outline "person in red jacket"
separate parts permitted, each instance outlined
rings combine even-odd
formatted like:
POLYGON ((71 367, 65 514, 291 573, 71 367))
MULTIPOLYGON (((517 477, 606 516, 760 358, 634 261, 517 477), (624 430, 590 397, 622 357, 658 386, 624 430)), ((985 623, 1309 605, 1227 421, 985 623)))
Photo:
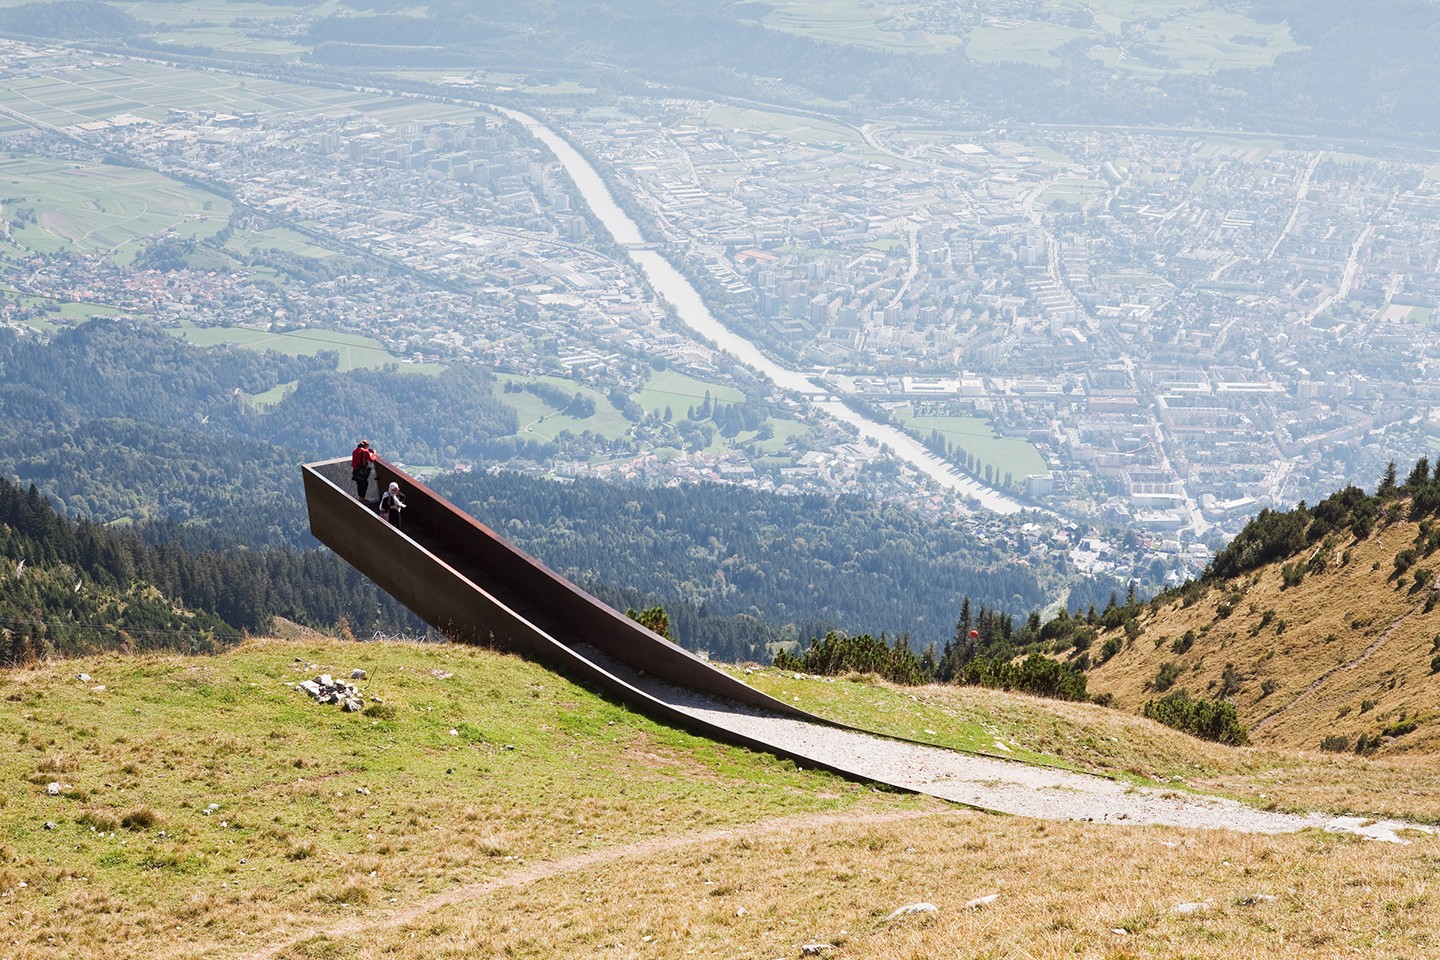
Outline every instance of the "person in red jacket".
POLYGON ((355 483, 358 497, 362 502, 366 501, 370 476, 376 459, 376 455, 368 440, 361 440, 352 452, 352 479, 355 483))

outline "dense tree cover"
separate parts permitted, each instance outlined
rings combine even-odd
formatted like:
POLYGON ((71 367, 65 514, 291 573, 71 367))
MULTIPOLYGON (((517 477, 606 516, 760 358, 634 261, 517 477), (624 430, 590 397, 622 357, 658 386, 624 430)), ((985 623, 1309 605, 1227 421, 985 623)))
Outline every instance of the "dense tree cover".
MULTIPOLYGON (((1216 556, 1202 578, 1202 583, 1220 582, 1293 556, 1332 534, 1343 534, 1358 539, 1367 539, 1377 522, 1407 518, 1420 523, 1440 516, 1440 461, 1433 473, 1428 458, 1420 458, 1401 484, 1394 463, 1390 464, 1372 496, 1352 484, 1333 494, 1312 508, 1302 502, 1290 511, 1263 510, 1216 556)), ((1298 566, 1286 579, 1297 579, 1298 566)), ((1430 544, 1427 549, 1432 552, 1438 544, 1430 544)))
POLYGON ((55 2, 36 2, 0 9, 0 32, 75 40, 101 38, 129 37, 144 30, 145 25, 116 7, 98 0, 55 0, 55 2))
POLYGON ((951 683, 1020 691, 1051 698, 1081 701, 1089 700, 1083 662, 1064 663, 1039 651, 1045 639, 1038 612, 1032 614, 1017 632, 1009 615, 981 607, 973 615, 970 597, 964 599, 953 637, 938 655, 933 645, 917 656, 908 637, 899 636, 889 642, 883 633, 878 639, 868 634, 854 636, 832 630, 798 654, 783 649, 774 656, 775 667, 825 675, 854 672, 871 673, 900 684, 951 683), (1020 651, 1029 650, 1023 661, 1016 662, 1020 651))
MULTIPOLYGON (((815 628, 904 632, 923 644, 947 637, 959 597, 969 594, 993 608, 1025 609, 1044 605, 1047 588, 1033 568, 1016 564, 1005 547, 980 541, 961 528, 926 521, 905 506, 876 504, 854 497, 782 496, 709 483, 645 490, 584 479, 565 484, 509 473, 473 473, 436 480, 435 488, 485 523, 567 577, 587 585, 624 582, 643 598, 629 606, 662 604, 668 609, 687 605, 708 616, 751 617, 793 630, 815 628)), ((691 646, 685 623, 677 618, 676 631, 681 643, 691 646)))
MULTIPOLYGON (((1428 101, 1440 77, 1440 61, 1429 54, 1440 40, 1440 11, 1427 0, 1375 0, 1361 5, 1339 0, 1251 0, 1213 3, 1214 12, 1248 14, 1262 23, 1285 23, 1300 47, 1269 64, 1202 74, 1183 69, 1141 30, 1126 35, 1127 61, 1148 69, 1117 69, 1093 53, 1102 36, 1080 36, 1052 50, 1053 64, 977 63, 960 48, 914 55, 827 41, 761 24, 765 8, 716 0, 631 0, 601 4, 572 0, 511 4, 437 0, 421 8, 389 0, 347 0, 347 6, 381 12, 377 17, 333 16, 316 22, 311 33, 317 62, 358 67, 422 62, 488 67, 499 61, 512 68, 542 73, 550 65, 605 91, 625 93, 647 80, 723 96, 791 103, 793 109, 811 110, 815 97, 876 108, 902 102, 967 121, 1190 126, 1426 141, 1440 140, 1440 126, 1428 101)), ((1039 5, 1016 16, 1046 17, 1039 5)), ((1069 11, 1084 20, 1087 11, 1069 11)))
POLYGON ((193 652, 211 651, 239 639, 242 631, 265 631, 275 615, 324 626, 346 620, 362 630, 414 628, 416 621, 370 583, 328 551, 265 550, 189 551, 174 543, 148 544, 131 528, 112 528, 59 515, 33 484, 26 489, 0 478, 0 663, 11 664, 37 656, 66 655, 101 649, 175 649, 193 652))
POLYGON ((0 329, 0 473, 38 484, 69 514, 102 520, 164 521, 192 547, 232 543, 301 545, 307 543, 297 463, 348 452, 363 431, 387 457, 403 462, 432 463, 485 456, 498 436, 515 431, 514 411, 496 399, 492 376, 476 367, 457 366, 433 377, 389 368, 338 373, 334 353, 304 358, 236 348, 201 348, 146 325, 95 319, 45 341, 0 329), (243 398, 288 383, 295 387, 281 402, 262 412, 243 398))
POLYGON ((291 392, 265 414, 259 434, 282 446, 307 453, 312 458, 350 451, 360 431, 384 457, 402 462, 438 465, 483 458, 496 449, 494 439, 517 431, 516 412, 495 397, 493 375, 477 366, 456 365, 435 376, 401 372, 394 369, 326 372, 302 378, 291 392))
MULTIPOLYGON (((0 474, 38 485, 70 517, 131 524, 124 533, 138 545, 224 558, 240 545, 289 549, 247 554, 261 575, 254 600, 237 599, 253 576, 245 563, 224 578, 234 598, 223 609, 216 590, 189 594, 157 573, 151 579, 189 608, 212 610, 236 628, 256 629, 271 613, 322 624, 348 613, 359 628, 371 622, 376 604, 356 597, 328 566, 314 567, 303 504, 298 462, 347 453, 360 433, 397 461, 440 463, 503 457, 515 420, 487 373, 460 366, 436 377, 388 370, 336 372, 334 355, 306 359, 230 348, 201 348, 144 325, 98 320, 58 333, 51 342, 0 330, 0 474), (272 408, 255 410, 243 396, 289 383, 291 392, 272 408), (313 596, 301 581, 320 577, 313 596)), ((1005 544, 979 542, 958 526, 923 519, 905 507, 878 505, 860 498, 786 497, 713 484, 654 490, 586 481, 561 485, 517 474, 478 472, 438 479, 435 486, 508 537, 622 610, 665 605, 679 643, 723 660, 768 660, 774 646, 844 627, 908 634, 921 646, 947 637, 957 597, 970 594, 991 610, 1037 608, 1058 585, 1059 572, 1018 564, 1005 544)), ((724 431, 750 427, 745 407, 705 399, 690 422, 724 431)))
MULTIPOLYGON (((391 370, 336 372, 334 357, 302 358, 230 348, 200 348, 144 325, 96 320, 57 334, 51 342, 0 330, 0 473, 38 484, 69 516, 136 523, 132 534, 149 543, 221 552, 235 545, 310 546, 299 483, 299 461, 346 453, 362 432, 390 459, 438 463, 507 454, 501 435, 515 430, 514 412, 498 399, 491 376, 474 367, 456 367, 437 377, 391 370), (294 389, 272 409, 256 411, 242 398, 286 382, 294 389)), ((711 485, 665 490, 622 488, 591 481, 562 486, 517 475, 476 473, 437 484, 461 503, 479 502, 481 519, 623 609, 666 605, 681 643, 723 659, 767 659, 774 643, 861 624, 938 640, 948 630, 956 596, 968 591, 992 606, 1029 607, 1042 603, 1048 586, 1033 569, 1014 565, 1001 547, 979 545, 961 530, 924 521, 907 510, 851 499, 782 497, 711 485)), ((744 407, 707 400, 694 414, 721 431, 749 427, 744 407)), ((344 611, 344 604, 287 606, 312 623, 344 611)))
POLYGON ((1245 745, 1248 741, 1248 734, 1240 722, 1234 704, 1224 699, 1211 700, 1191 698, 1184 690, 1172 692, 1159 700, 1148 701, 1143 708, 1144 716, 1197 737, 1229 745, 1245 745))
POLYGON ((854 672, 875 674, 896 683, 918 684, 934 678, 927 674, 923 663, 915 654, 906 637, 898 636, 891 643, 883 633, 879 638, 866 634, 855 636, 830 631, 823 638, 813 640, 803 654, 796 655, 784 650, 779 651, 774 658, 774 666, 786 670, 799 670, 814 674, 831 675, 854 672))
POLYGON ((298 357, 240 349, 201 349, 148 325, 128 321, 95 319, 56 334, 48 343, 10 329, 0 329, 0 401, 8 414, 29 419, 39 416, 131 417, 169 426, 188 425, 208 421, 241 424, 252 415, 239 394, 257 393, 334 366, 335 359, 298 357))

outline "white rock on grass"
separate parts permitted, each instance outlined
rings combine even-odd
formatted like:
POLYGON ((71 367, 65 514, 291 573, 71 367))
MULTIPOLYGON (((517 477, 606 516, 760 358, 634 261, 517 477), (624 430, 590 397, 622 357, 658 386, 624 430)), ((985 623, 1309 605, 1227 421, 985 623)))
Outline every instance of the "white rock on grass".
POLYGON ((938 913, 938 908, 930 903, 923 902, 912 904, 898 908, 886 917, 887 921, 893 920, 903 916, 919 913, 938 913))
POLYGON ((969 900, 965 905, 967 909, 980 909, 996 902, 999 898, 999 893, 994 893, 969 900))
POLYGON ((1207 900, 1205 901, 1180 903, 1173 907, 1171 912, 1178 914, 1192 914, 1206 911, 1212 906, 1213 901, 1207 900))

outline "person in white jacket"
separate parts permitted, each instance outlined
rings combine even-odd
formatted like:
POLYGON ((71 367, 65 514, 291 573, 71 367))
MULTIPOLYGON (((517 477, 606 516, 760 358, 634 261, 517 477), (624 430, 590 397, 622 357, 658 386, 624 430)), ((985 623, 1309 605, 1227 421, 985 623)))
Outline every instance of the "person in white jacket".
POLYGON ((380 500, 378 510, 381 514, 386 516, 390 523, 398 528, 401 524, 401 512, 406 505, 397 482, 392 481, 380 500))

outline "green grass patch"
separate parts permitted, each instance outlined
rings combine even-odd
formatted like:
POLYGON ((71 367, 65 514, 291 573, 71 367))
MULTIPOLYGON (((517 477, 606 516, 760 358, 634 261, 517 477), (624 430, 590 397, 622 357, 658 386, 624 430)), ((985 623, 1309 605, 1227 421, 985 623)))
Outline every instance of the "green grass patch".
POLYGON ((252 251, 275 251, 316 259, 327 259, 336 255, 334 251, 319 245, 301 232, 282 227, 276 227, 262 230, 235 232, 225 245, 226 249, 242 255, 252 251))
POLYGON ((671 408, 675 417, 682 418, 690 407, 701 407, 707 394, 715 401, 726 403, 740 402, 745 399, 743 393, 735 387, 705 381, 669 367, 651 376, 639 397, 640 405, 649 412, 663 414, 666 407, 671 408))
POLYGON ((122 315, 126 312, 112 306, 76 301, 65 301, 44 297, 22 294, 10 287, 0 285, 0 292, 6 300, 19 303, 25 307, 43 309, 43 313, 18 322, 48 335, 66 325, 82 322, 94 316, 110 317, 122 315))
POLYGON ((1198 152, 1203 157, 1210 158, 1225 156, 1241 160, 1247 163, 1260 163, 1272 152, 1283 148, 1283 144, 1279 141, 1271 139, 1215 135, 1204 137, 1204 143, 1198 152))
POLYGON ((82 68, 66 73, 63 82, 48 76, 16 78, 0 87, 0 103, 27 117, 59 126, 129 114, 163 122, 170 109, 218 110, 238 113, 252 112, 274 117, 296 113, 338 116, 358 112, 392 124, 450 121, 469 122, 477 115, 475 107, 391 97, 361 91, 304 86, 269 79, 181 69, 155 63, 128 60, 122 64, 82 68))
POLYGON ((1094 36, 1088 31, 1042 21, 1007 21, 984 23, 970 31, 966 43, 966 55, 980 63, 1014 62, 1040 66, 1053 66, 1060 62, 1053 52, 1062 45, 1079 37, 1094 36))
POLYGON ((216 658, 102 656, 0 674, 0 771, 9 788, 0 810, 4 887, 27 913, 26 941, 68 943, 67 955, 100 956, 86 944, 113 944, 115 917, 124 917, 127 954, 219 955, 238 943, 261 944, 338 916, 343 904, 406 904, 460 885, 502 878, 535 862, 612 846, 780 816, 844 810, 916 808, 926 801, 882 793, 772 757, 714 743, 657 723, 517 658, 450 645, 260 642, 216 658), (355 666, 370 673, 359 685, 371 708, 357 714, 314 703, 292 685, 322 672, 346 677, 355 666), (51 781, 65 785, 59 796, 46 795, 51 781))
POLYGON ((576 435, 588 430, 612 439, 624 436, 629 432, 631 425, 603 392, 567 379, 556 377, 524 377, 508 374, 496 374, 499 381, 518 383, 542 383, 563 391, 567 397, 578 393, 594 401, 594 415, 586 417, 578 417, 563 413, 548 401, 528 391, 502 393, 501 400, 516 410, 520 438, 552 441, 566 430, 576 435))
POLYGON ((716 104, 707 113, 702 122, 727 129, 748 130, 756 133, 780 137, 801 143, 850 145, 864 142, 858 131, 844 125, 808 117, 716 104))
POLYGON ((1253 69, 1272 66, 1279 55, 1305 49, 1291 38, 1288 25, 1284 23, 1264 24, 1238 13, 1211 8, 1188 10, 1163 20, 1152 36, 1159 50, 1180 64, 1180 73, 1209 73, 1226 69, 1253 69))
POLYGON ((952 48, 959 43, 958 37, 917 29, 886 29, 885 21, 889 21, 893 12, 892 5, 858 8, 845 0, 777 0, 768 5, 763 23, 770 28, 811 37, 827 42, 866 47, 890 52, 919 54, 941 52, 952 48))
POLYGON ((378 369, 389 364, 399 364, 402 371, 434 375, 443 369, 443 365, 403 363, 378 341, 361 335, 315 328, 276 333, 244 327, 201 327, 187 321, 176 328, 167 329, 172 335, 201 346, 232 344, 254 350, 274 350, 292 356, 313 356, 322 351, 333 351, 339 354, 339 370, 343 372, 356 369, 378 369))
POLYGON ((999 436, 986 419, 964 416, 952 416, 914 415, 913 407, 905 406, 894 411, 897 417, 911 433, 923 439, 928 438, 932 431, 938 430, 945 439, 973 455, 979 463, 977 468, 982 474, 986 465, 992 466, 997 481, 1009 473, 1017 484, 1028 474, 1043 473, 1049 469, 1039 451, 1027 441, 999 436))
POLYGON ((767 440, 755 440, 753 434, 743 433, 737 437, 737 443, 743 443, 746 448, 760 456, 779 453, 786 450, 788 440, 805 436, 813 430, 812 426, 789 419, 772 417, 767 422, 773 431, 772 437, 767 440))
POLYGON ((0 214, 12 221, 11 238, 18 247, 37 253, 52 253, 63 249, 108 253, 120 264, 129 263, 148 240, 169 234, 204 240, 223 229, 232 213, 229 201, 145 170, 103 164, 53 160, 6 155, 0 158, 0 194, 9 199, 0 214))
POLYGON ((1042 192, 1036 202, 1043 207, 1062 206, 1072 208, 1081 207, 1102 197, 1109 191, 1107 185, 1099 181, 1069 178, 1061 178, 1054 181, 1042 192))
POLYGON ((948 704, 916 698, 908 691, 868 676, 816 679, 771 669, 743 675, 747 683, 786 702, 796 703, 805 710, 858 728, 971 753, 1000 755, 1038 765, 1078 769, 1077 764, 1059 755, 1022 746, 1023 732, 1019 726, 998 725, 988 712, 978 709, 958 713, 948 704), (1006 746, 996 747, 997 739, 1006 746))

